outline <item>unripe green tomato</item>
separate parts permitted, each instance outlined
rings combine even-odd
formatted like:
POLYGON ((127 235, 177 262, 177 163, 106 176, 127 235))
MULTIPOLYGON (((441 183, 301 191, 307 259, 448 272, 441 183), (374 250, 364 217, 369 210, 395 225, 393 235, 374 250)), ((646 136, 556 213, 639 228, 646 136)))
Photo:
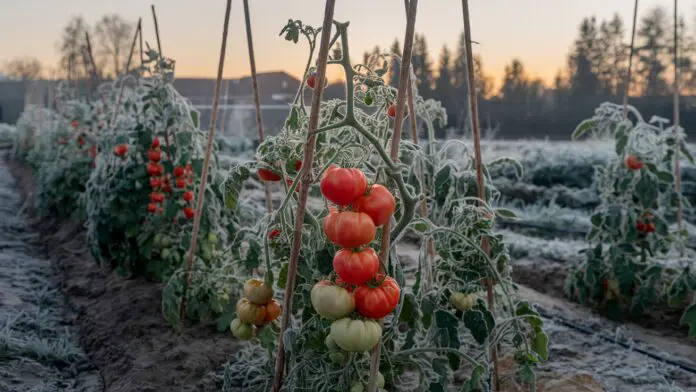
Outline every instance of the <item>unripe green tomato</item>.
POLYGON ((160 243, 162 247, 167 248, 171 246, 171 241, 170 237, 166 236, 162 236, 160 243))
POLYGON ((364 387, 361 382, 357 382, 353 384, 350 390, 350 392, 364 392, 364 387))
POLYGON ((236 317, 230 324, 230 329, 234 336, 240 339, 244 340, 248 340, 252 338, 254 334, 254 328, 252 325, 244 323, 236 317))
POLYGON ((161 252, 161 256, 163 260, 165 260, 169 261, 172 257, 172 253, 170 249, 165 249, 161 252))
POLYGON ((211 244, 216 244, 218 243, 218 239, 216 235, 212 232, 208 234, 208 242, 213 243, 211 244))
POLYGON ((335 351, 330 351, 329 356, 330 360, 334 363, 339 365, 343 365, 347 362, 348 358, 348 354, 344 352, 339 350, 333 350, 335 351))
POLYGON ((325 343, 326 347, 330 350, 336 350, 340 349, 333 339, 330 335, 327 335, 325 339, 325 343))
POLYGON ((450 301, 455 308, 456 309, 465 312, 471 310, 474 306, 476 302, 476 294, 468 294, 457 292, 451 294, 450 301))
POLYGON ((162 235, 158 233, 158 234, 155 235, 153 239, 153 244, 157 246, 160 246, 162 242, 162 235))

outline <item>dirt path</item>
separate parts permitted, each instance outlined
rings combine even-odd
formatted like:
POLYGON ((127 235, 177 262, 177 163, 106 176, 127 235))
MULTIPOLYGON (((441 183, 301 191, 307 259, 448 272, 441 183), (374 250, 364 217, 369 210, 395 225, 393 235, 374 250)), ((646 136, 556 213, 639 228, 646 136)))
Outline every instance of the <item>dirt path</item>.
MULTIPOLYGON (((84 231, 81 225, 37 219, 32 226, 58 270, 63 292, 67 295, 69 305, 77 316, 75 320, 79 327, 81 345, 94 364, 99 368, 107 392, 168 392, 219 391, 222 383, 219 373, 224 363, 234 356, 238 343, 228 334, 214 332, 214 325, 199 325, 187 328, 183 334, 177 334, 162 318, 160 311, 162 285, 136 280, 127 280, 99 267, 86 249, 84 231)), ((13 170, 22 194, 30 199, 35 187, 31 174, 25 169, 13 166, 13 170)), ((8 170, 2 162, 0 170, 8 170)))
POLYGON ((96 367, 89 361, 79 345, 74 324, 70 320, 70 313, 56 284, 55 274, 50 262, 41 255, 36 235, 26 231, 24 215, 18 213, 21 208, 21 199, 14 180, 6 165, 0 165, 0 255, 0 391, 13 392, 35 391, 40 392, 62 391, 69 392, 99 392, 103 390, 103 381, 96 367))

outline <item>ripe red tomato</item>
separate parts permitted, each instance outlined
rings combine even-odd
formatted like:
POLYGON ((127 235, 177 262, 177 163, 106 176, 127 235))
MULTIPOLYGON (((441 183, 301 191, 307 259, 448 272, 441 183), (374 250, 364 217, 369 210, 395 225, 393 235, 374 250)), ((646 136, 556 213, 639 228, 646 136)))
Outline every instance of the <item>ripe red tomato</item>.
POLYGON ((150 180, 150 184, 152 188, 156 189, 161 187, 162 186, 162 182, 160 178, 154 177, 153 176, 150 180))
POLYGON ((269 240, 273 240, 281 234, 281 231, 278 229, 274 229, 269 232, 268 237, 269 240))
POLYGON ((178 166, 173 169, 173 173, 175 177, 180 178, 178 177, 183 177, 185 174, 185 168, 180 166, 178 166))
POLYGON ((392 104, 388 107, 387 111, 387 115, 392 119, 396 117, 396 111, 397 109, 396 104, 392 104))
POLYGON ((356 248, 369 243, 373 240, 376 232, 376 228, 371 218, 367 214, 360 212, 347 211, 343 212, 331 213, 324 219, 323 228, 328 239, 335 244, 343 248, 356 248))
POLYGON ((83 146, 85 144, 85 140, 83 136, 79 136, 77 140, 77 143, 80 145, 78 146, 83 146))
POLYGON ((157 192, 153 192, 150 194, 150 198, 152 202, 157 203, 161 203, 163 202, 165 198, 164 194, 157 192))
MULTIPOLYGON (((292 187, 293 183, 292 179, 286 178, 286 185, 287 183, 288 187, 292 187)), ((300 184, 297 184, 299 185, 295 188, 295 192, 300 192, 300 184)))
POLYGON ((270 170, 262 168, 259 168, 257 172, 259 178, 263 181, 275 182, 280 180, 281 176, 270 170))
POLYGON ((653 233, 655 231, 655 227, 654 223, 650 222, 646 224, 645 232, 648 233, 653 233))
POLYGON ((333 259, 333 267, 338 276, 346 283, 351 284, 359 285, 364 283, 368 280, 375 276, 379 268, 379 260, 375 251, 371 248, 366 248, 356 252, 350 249, 342 249, 337 252, 333 259))
POLYGON ((646 225, 644 222, 640 221, 636 223, 636 230, 640 233, 645 233, 646 231, 646 225))
POLYGON ((79 121, 75 120, 73 120, 71 124, 74 129, 78 128, 80 124, 79 121))
POLYGON ((195 210, 193 208, 189 207, 186 207, 182 209, 185 216, 187 219, 191 219, 193 218, 195 214, 195 210))
POLYGON ((126 144, 120 144, 116 146, 115 146, 113 150, 114 154, 119 157, 122 157, 126 155, 128 151, 128 145, 126 144))
POLYGON ((638 170, 640 170, 643 166, 644 165, 636 156, 632 155, 628 155, 625 160, 625 164, 628 169, 633 171, 638 170))
POLYGON ((359 197, 364 194, 367 189, 367 180, 364 173, 361 170, 353 168, 345 168, 331 167, 325 173, 320 183, 320 189, 325 198, 334 203, 341 206, 350 204, 359 197))
POLYGON ((314 89, 316 84, 316 75, 314 74, 310 74, 307 79, 307 81, 306 81, 309 88, 314 89))
POLYGON ((186 186, 186 180, 183 178, 177 178, 175 182, 176 187, 179 188, 185 188, 186 186))
POLYGON ((369 215, 372 219, 375 225, 378 226, 387 223, 393 214, 396 207, 396 202, 394 197, 386 187, 378 184, 374 184, 368 189, 368 193, 359 197, 353 204, 356 211, 363 212, 369 215))
POLYGON ((163 185, 162 190, 166 193, 172 193, 173 191, 173 189, 169 183, 167 181, 167 183, 163 185))
POLYGON ((149 162, 147 165, 147 171, 149 175, 149 176, 153 177, 162 175, 164 169, 162 165, 160 164, 149 162))
POLYGON ((157 210, 157 205, 154 203, 149 203, 147 207, 148 212, 151 213, 155 213, 157 210))
POLYGON ((299 160, 295 162, 295 171, 299 171, 301 169, 302 165, 302 161, 299 161, 299 160))
MULTIPOLYGON (((89 150, 89 156, 92 158, 96 158, 98 151, 97 146, 91 146, 89 150)), ((127 149, 126 147, 126 151, 127 153, 127 149)))
POLYGON ((151 148, 152 147, 154 149, 158 148, 160 146, 160 142, 159 138, 154 138, 152 142, 151 148))
POLYGON ((148 159, 153 162, 159 162, 161 159, 161 151, 159 150, 152 149, 148 151, 148 159))
POLYGON ((264 324, 268 324, 277 318, 281 313, 281 305, 277 300, 273 299, 272 301, 265 305, 265 315, 264 324))
POLYGON ((354 293, 356 304, 356 311, 362 316, 367 318, 378 319, 383 318, 395 309, 400 299, 400 289, 396 281, 390 277, 386 277, 382 282, 383 275, 379 274, 376 278, 377 282, 381 282, 378 286, 373 288, 368 285, 362 285, 357 288, 354 293))
POLYGON ((183 200, 190 202, 192 199, 193 201, 194 193, 191 191, 185 191, 183 195, 183 200))

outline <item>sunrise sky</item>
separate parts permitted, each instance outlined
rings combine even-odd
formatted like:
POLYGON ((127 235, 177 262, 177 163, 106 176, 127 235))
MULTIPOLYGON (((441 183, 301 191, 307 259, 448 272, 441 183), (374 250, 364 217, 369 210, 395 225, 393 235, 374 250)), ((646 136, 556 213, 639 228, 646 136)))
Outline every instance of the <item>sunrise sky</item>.
MULTIPOLYGON (((17 56, 35 56, 49 67, 55 67, 58 58, 56 46, 62 28, 72 15, 81 15, 90 23, 95 23, 104 13, 117 13, 132 21, 143 16, 145 40, 155 44, 150 4, 154 4, 158 15, 164 55, 176 59, 178 76, 212 77, 216 74, 225 4, 223 0, 0 0, 0 70, 5 62, 17 56)), ((482 56, 487 73, 495 77, 498 85, 505 65, 514 57, 521 58, 531 75, 550 80, 563 65, 582 16, 596 15, 599 19, 608 18, 618 11, 629 30, 634 0, 471 0, 470 4, 472 20, 472 39, 480 43, 473 50, 482 56)), ((258 71, 284 70, 295 75, 301 73, 306 59, 306 45, 289 43, 277 34, 289 18, 298 19, 315 26, 321 25, 325 2, 319 0, 250 0, 251 12, 258 71)), ((351 55, 358 59, 364 51, 376 45, 387 48, 396 37, 402 43, 405 26, 405 14, 402 0, 337 0, 335 20, 350 21, 351 55)), ((415 31, 425 34, 435 65, 441 48, 445 44, 453 48, 463 27, 461 0, 420 0, 415 31)), ((226 78, 249 74, 242 4, 242 0, 233 0, 225 73, 226 78)), ((696 0, 680 0, 679 6, 693 27, 696 0)), ((640 11, 662 4, 672 14, 672 0, 641 0, 640 11)), ((339 76, 334 69, 329 76, 332 80, 339 76)))

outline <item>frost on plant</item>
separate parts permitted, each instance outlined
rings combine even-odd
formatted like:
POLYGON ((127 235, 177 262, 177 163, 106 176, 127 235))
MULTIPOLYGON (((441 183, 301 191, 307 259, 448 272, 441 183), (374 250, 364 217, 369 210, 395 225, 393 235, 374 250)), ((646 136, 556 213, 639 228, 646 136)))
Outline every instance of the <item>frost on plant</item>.
MULTIPOLYGON (((677 268, 659 261, 664 258, 681 258, 678 254, 691 253, 685 246, 686 232, 670 229, 670 222, 674 221, 678 203, 689 209, 689 200, 674 191, 674 160, 677 149, 693 164, 693 159, 685 146, 683 130, 667 125, 667 120, 654 117, 647 123, 635 108, 628 106, 628 118, 623 118, 623 107, 605 102, 596 111, 594 116, 579 125, 573 136, 578 138, 588 131, 614 135, 616 157, 605 166, 595 166, 595 181, 598 189, 600 202, 591 218, 592 228, 587 238, 586 260, 570 273, 566 286, 566 294, 582 302, 588 302, 605 309, 611 317, 620 318, 627 312, 637 317, 653 306, 666 304, 676 308, 685 308, 688 295, 696 286, 696 278, 688 265, 684 264, 677 268)), ((695 319, 691 305, 686 311, 682 322, 691 326, 690 336, 694 334, 695 319)))
MULTIPOLYGON (((473 158, 465 153, 448 159, 448 151, 457 141, 438 147, 433 134, 436 122, 445 123, 445 112, 439 102, 415 96, 416 109, 407 108, 407 115, 416 115, 429 134, 424 146, 404 139, 399 146, 399 161, 392 161, 386 150, 392 136, 391 112, 397 92, 382 80, 394 56, 376 56, 364 64, 353 65, 349 58, 348 24, 334 22, 336 32, 331 43, 340 42, 343 57, 329 59, 329 65, 341 67, 346 75, 346 99, 321 102, 315 155, 312 164, 310 194, 320 196, 318 181, 335 167, 360 169, 372 184, 383 184, 397 199, 391 227, 392 249, 384 270, 402 288, 397 307, 383 319, 379 373, 388 385, 401 391, 446 390, 453 382, 453 374, 462 370, 468 375, 462 390, 471 391, 486 387, 491 370, 490 347, 501 346, 500 356, 512 355, 518 364, 516 377, 522 382, 535 385, 534 364, 548 356, 548 339, 542 328, 542 320, 530 304, 516 300, 509 276, 508 255, 502 236, 493 233, 495 215, 514 217, 512 211, 490 207, 497 193, 486 173, 485 200, 478 200, 473 158), (407 276, 395 250, 408 234, 419 236, 422 246, 415 276, 407 276), (495 282, 493 298, 497 306, 495 316, 488 306, 485 290, 487 280, 495 282), (427 215, 416 218, 421 202, 427 205, 427 215)), ((305 213, 299 264, 292 309, 282 309, 297 316, 285 332, 286 370, 283 391, 340 391, 367 386, 370 360, 367 350, 345 351, 357 346, 332 340, 346 335, 337 333, 336 321, 328 320, 332 313, 323 308, 321 317, 313 301, 317 282, 347 296, 342 287, 358 290, 363 286, 342 283, 336 276, 336 238, 329 240, 331 225, 331 214, 354 210, 355 206, 331 207, 324 197, 320 203, 311 202, 305 213)), ((312 63, 318 30, 291 19, 281 33, 287 40, 297 42, 302 35, 309 41, 310 54, 302 84, 281 133, 265 140, 256 151, 256 162, 238 166, 239 179, 255 170, 260 178, 282 188, 285 195, 278 208, 255 225, 245 230, 236 240, 248 250, 246 259, 239 259, 250 273, 263 273, 265 282, 285 291, 294 228, 298 183, 303 177, 299 176, 308 129, 308 109, 303 101, 304 91, 314 87, 312 63)), ((275 323, 260 324, 252 330, 259 345, 243 350, 225 371, 225 390, 266 391, 272 383, 279 328, 275 323)), ((490 165, 510 165, 521 176, 521 168, 516 161, 505 158, 490 165)), ((369 325, 370 317, 358 317, 359 310, 347 316, 359 325, 369 325)), ((368 248, 379 249, 380 227, 368 248)), ((249 338, 246 331, 233 322, 233 333, 249 338)), ((236 316, 249 318, 247 307, 236 316)), ((230 200, 236 200, 237 193, 231 188, 230 200)))

